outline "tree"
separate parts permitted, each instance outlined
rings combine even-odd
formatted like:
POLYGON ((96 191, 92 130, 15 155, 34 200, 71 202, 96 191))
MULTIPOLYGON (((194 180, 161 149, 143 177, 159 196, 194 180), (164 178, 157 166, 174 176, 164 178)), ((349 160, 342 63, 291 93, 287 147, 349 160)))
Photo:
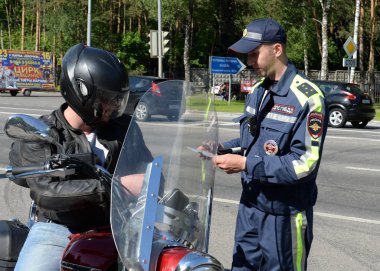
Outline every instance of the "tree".
POLYGON ((321 22, 322 28, 322 40, 321 71, 321 79, 323 80, 327 80, 328 74, 328 36, 327 29, 328 21, 328 17, 331 6, 331 1, 333 0, 319 0, 322 10, 322 24, 321 22))
POLYGON ((188 7, 189 7, 188 12, 186 17, 185 28, 185 32, 184 53, 184 61, 185 79, 186 81, 190 81, 190 42, 192 34, 192 29, 193 9, 194 5, 193 0, 189 0, 188 7))
POLYGON ((41 12, 41 7, 40 0, 37 0, 36 3, 36 24, 35 41, 35 49, 37 52, 40 48, 41 24, 40 20, 41 12))
MULTIPOLYGON (((355 12, 355 16, 354 33, 354 37, 353 39, 355 44, 358 44, 359 23, 360 15, 360 4, 361 0, 356 0, 355 12)), ((351 69, 350 82, 351 83, 354 81, 355 67, 352 67, 351 69)), ((356 50, 353 56, 354 60, 356 58, 357 60, 357 53, 356 50)))
POLYGON ((370 46, 369 65, 368 69, 369 77, 369 86, 370 94, 374 99, 375 85, 375 79, 374 70, 375 62, 374 64, 375 54, 375 48, 377 25, 376 8, 377 10, 377 0, 371 0, 370 24, 370 46))
POLYGON ((25 0, 22 0, 22 18, 21 35, 21 50, 25 49, 24 48, 25 38, 25 0))

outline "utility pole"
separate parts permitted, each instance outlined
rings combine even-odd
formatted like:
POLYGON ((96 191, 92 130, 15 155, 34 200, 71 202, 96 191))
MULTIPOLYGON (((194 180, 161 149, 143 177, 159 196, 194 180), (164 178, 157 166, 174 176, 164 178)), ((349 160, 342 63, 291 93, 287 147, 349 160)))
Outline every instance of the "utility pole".
POLYGON ((92 10, 91 5, 91 0, 88 0, 88 8, 87 25, 87 46, 91 46, 91 8, 92 10))
POLYGON ((162 41, 162 24, 161 20, 162 16, 161 7, 161 0, 158 0, 158 77, 162 78, 163 76, 163 66, 162 62, 163 58, 162 41))

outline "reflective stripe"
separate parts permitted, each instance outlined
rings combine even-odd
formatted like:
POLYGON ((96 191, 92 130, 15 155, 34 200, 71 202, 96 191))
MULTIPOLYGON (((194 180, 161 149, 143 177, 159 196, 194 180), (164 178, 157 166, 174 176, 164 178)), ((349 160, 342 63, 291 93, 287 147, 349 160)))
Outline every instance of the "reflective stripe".
POLYGON ((273 113, 268 113, 265 118, 267 118, 283 122, 290 123, 295 123, 297 119, 296 117, 287 116, 273 113))
MULTIPOLYGON (((305 133, 305 137, 304 142, 306 148, 306 152, 301 156, 299 160, 292 161, 294 169, 298 179, 306 176, 315 169, 316 166, 319 159, 319 149, 320 143, 322 136, 316 139, 312 138, 308 131, 308 121, 306 121, 305 133), (316 141, 319 144, 315 144, 316 141), (314 143, 311 142, 314 141, 314 143)), ((321 97, 315 95, 308 100, 309 106, 309 113, 314 111, 315 112, 324 112, 324 105, 321 101, 321 97)))
POLYGON ((305 233, 307 226, 307 221, 305 213, 297 213, 293 218, 293 215, 291 220, 292 234, 292 238, 293 246, 292 244, 293 252, 292 250, 293 258, 293 262, 294 270, 299 271, 303 271, 305 267, 306 256, 305 241, 304 236, 305 238, 305 233))
POLYGON ((256 109, 249 106, 247 106, 246 109, 247 112, 254 115, 256 114, 256 109))
POLYGON ((261 83, 265 80, 265 76, 264 78, 262 78, 252 86, 251 91, 248 93, 253 93, 256 88, 260 85, 261 85, 261 83))
POLYGON ((248 32, 248 31, 244 33, 243 36, 244 38, 248 38, 257 40, 261 40, 262 38, 262 34, 260 33, 252 32, 248 32))
POLYGON ((310 85, 314 88, 317 93, 313 95, 323 96, 323 92, 314 84, 308 80, 304 78, 299 75, 296 75, 290 87, 291 90, 297 98, 302 107, 303 106, 304 106, 309 98, 303 93, 298 89, 298 86, 303 85, 301 84, 306 83, 310 85))
MULTIPOLYGON (((304 141, 306 152, 301 156, 299 160, 292 161, 293 167, 298 179, 300 179, 308 175, 314 170, 320 157, 319 156, 319 151, 320 141, 322 136, 316 139, 312 138, 308 131, 308 121, 306 121, 305 132, 305 137, 304 141)), ((293 81, 291 87, 292 92, 294 93, 303 107, 308 102, 309 112, 308 117, 311 112, 324 112, 324 103, 322 102, 323 96, 321 92, 318 87, 315 88, 318 93, 308 98, 305 94, 298 90, 297 87, 298 86, 305 82, 309 83, 309 81, 297 75, 293 81)), ((314 87, 316 85, 310 84, 314 87)))

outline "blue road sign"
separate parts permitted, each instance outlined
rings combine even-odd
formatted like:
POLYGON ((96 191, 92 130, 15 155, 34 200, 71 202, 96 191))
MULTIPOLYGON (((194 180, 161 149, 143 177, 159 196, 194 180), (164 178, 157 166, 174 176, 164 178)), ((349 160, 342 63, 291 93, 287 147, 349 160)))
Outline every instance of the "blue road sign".
POLYGON ((240 72, 246 67, 238 58, 228 57, 223 57, 211 56, 210 63, 210 69, 212 74, 236 74, 240 72))

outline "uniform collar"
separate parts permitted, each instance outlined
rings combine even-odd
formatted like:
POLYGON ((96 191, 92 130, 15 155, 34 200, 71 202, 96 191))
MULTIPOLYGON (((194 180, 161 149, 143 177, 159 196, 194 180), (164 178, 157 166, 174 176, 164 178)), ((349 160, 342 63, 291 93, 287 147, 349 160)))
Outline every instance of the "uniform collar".
MULTIPOLYGON (((298 71, 294 65, 293 65, 289 60, 287 68, 281 78, 271 91, 277 95, 280 96, 286 96, 289 91, 291 83, 292 83, 293 79, 298 72, 298 71)), ((265 85, 265 81, 269 79, 265 79, 263 83, 261 83, 265 85)))

